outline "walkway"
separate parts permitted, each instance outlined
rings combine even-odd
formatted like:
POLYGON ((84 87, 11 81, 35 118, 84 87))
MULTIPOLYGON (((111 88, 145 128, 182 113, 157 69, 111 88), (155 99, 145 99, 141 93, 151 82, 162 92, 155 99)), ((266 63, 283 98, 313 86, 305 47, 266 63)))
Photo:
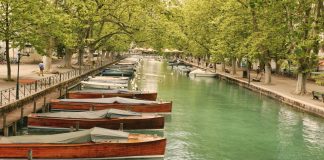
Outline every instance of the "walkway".
MULTIPOLYGON (((55 74, 44 74, 44 77, 39 76, 38 74, 39 70, 38 68, 38 64, 20 64, 20 79, 32 79, 37 80, 41 79, 45 77, 53 76, 55 74)), ((9 89, 7 88, 15 87, 16 83, 17 70, 17 66, 16 64, 12 64, 11 66, 11 70, 12 78, 14 81, 8 81, 4 80, 7 76, 7 68, 6 64, 1 64, 0 67, 0 90, 9 89)), ((60 61, 53 64, 52 65, 53 70, 59 71, 61 73, 67 72, 72 70, 73 69, 68 69, 60 68, 63 62, 60 61)))

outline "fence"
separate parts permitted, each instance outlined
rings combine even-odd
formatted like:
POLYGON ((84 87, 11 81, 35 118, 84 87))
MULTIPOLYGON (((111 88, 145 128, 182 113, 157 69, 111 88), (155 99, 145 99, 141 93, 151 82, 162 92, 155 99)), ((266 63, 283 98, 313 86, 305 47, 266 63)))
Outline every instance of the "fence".
MULTIPOLYGON (((73 78, 77 77, 93 69, 101 67, 105 65, 107 65, 107 63, 103 64, 96 64, 92 66, 83 66, 82 70, 78 69, 72 70, 64 73, 60 73, 52 76, 43 78, 30 83, 20 84, 19 85, 19 99, 21 99, 48 88, 52 86, 73 78)), ((0 91, 0 106, 3 106, 16 101, 16 87, 6 89, 0 91)))

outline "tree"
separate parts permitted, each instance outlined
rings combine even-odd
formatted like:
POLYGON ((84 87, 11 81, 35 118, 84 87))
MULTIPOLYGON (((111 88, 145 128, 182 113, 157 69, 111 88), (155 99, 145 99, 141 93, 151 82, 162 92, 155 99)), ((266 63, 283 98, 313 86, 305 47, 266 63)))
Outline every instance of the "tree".
POLYGON ((312 70, 317 66, 317 55, 319 50, 320 42, 319 44, 320 39, 319 34, 323 32, 323 15, 322 17, 323 1, 321 0, 300 0, 297 2, 291 2, 286 4, 287 20, 287 25, 289 28, 290 37, 289 41, 291 54, 290 58, 294 60, 293 62, 297 65, 297 70, 298 78, 295 92, 298 94, 304 94, 307 92, 306 87, 306 81, 307 77, 312 70))
POLYGON ((9 53, 10 47, 17 47, 21 50, 28 41, 29 41, 26 35, 31 35, 31 28, 33 25, 33 16, 35 16, 36 11, 40 6, 41 2, 37 0, 28 0, 24 1, 18 0, 0 0, 0 25, 3 27, 0 27, 0 39, 5 42, 5 50, 7 65, 7 80, 12 80, 11 74, 11 70, 9 53))

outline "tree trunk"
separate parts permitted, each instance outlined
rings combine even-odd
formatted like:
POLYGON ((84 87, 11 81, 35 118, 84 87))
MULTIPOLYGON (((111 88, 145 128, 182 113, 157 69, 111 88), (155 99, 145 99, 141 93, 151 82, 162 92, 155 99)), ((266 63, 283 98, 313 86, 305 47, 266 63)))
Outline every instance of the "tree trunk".
POLYGON ((236 58, 232 58, 231 70, 232 68, 231 74, 234 75, 236 74, 236 58))
POLYGON ((68 48, 67 47, 66 52, 64 58, 64 67, 69 68, 73 67, 72 66, 71 62, 72 60, 73 50, 68 48))
POLYGON ((221 65, 222 65, 221 71, 224 72, 225 72, 226 67, 224 59, 221 65))
POLYGON ((242 60, 242 58, 240 58, 238 59, 236 65, 237 63, 238 68, 242 68, 241 64, 242 60))
POLYGON ((48 45, 46 50, 46 54, 47 55, 43 56, 44 67, 44 71, 46 72, 50 72, 51 70, 52 62, 53 48, 54 44, 52 36, 50 39, 49 37, 48 45))
POLYGON ((51 69, 52 59, 50 56, 44 55, 46 56, 43 56, 44 70, 44 71, 48 73, 48 71, 49 73, 51 69))
POLYGON ((78 58, 78 62, 79 66, 82 66, 83 64, 83 59, 84 51, 84 47, 83 46, 79 46, 79 50, 78 51, 79 55, 78 58))
POLYGON ((298 73, 298 77, 296 89, 295 93, 298 94, 302 95, 307 93, 306 88, 306 84, 307 74, 305 73, 298 73))
MULTIPOLYGON (((266 62, 265 65, 265 78, 264 83, 266 84, 270 84, 271 82, 271 66, 269 62, 266 62)), ((262 75, 262 72, 261 73, 262 75)))
POLYGON ((275 63, 276 63, 276 71, 275 69, 276 74, 280 74, 280 68, 281 64, 277 62, 279 61, 277 59, 275 63))
MULTIPOLYGON (((10 27, 9 22, 9 13, 10 15, 9 8, 9 3, 8 1, 5 5, 5 32, 6 30, 5 37, 5 46, 6 44, 5 49, 6 54, 7 70, 7 80, 11 81, 12 80, 11 77, 11 68, 9 52, 10 47, 9 46, 9 41, 10 37, 9 28, 10 27)), ((18 57, 17 58, 18 60, 18 57)))
POLYGON ((95 49, 91 47, 89 48, 88 59, 90 63, 92 67, 93 66, 95 62, 94 59, 94 57, 95 49))
POLYGON ((6 59, 7 64, 6 62, 7 68, 7 80, 11 81, 12 80, 11 77, 11 66, 10 62, 9 49, 10 51, 9 43, 9 39, 6 39, 5 41, 6 47, 5 45, 6 59))

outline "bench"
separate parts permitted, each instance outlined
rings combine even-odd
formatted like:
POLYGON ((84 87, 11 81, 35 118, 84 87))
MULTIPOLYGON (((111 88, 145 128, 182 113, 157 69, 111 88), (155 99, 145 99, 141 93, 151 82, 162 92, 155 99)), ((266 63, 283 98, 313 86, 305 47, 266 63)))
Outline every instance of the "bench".
POLYGON ((324 92, 322 92, 312 91, 313 99, 319 100, 321 98, 324 103, 324 92))

